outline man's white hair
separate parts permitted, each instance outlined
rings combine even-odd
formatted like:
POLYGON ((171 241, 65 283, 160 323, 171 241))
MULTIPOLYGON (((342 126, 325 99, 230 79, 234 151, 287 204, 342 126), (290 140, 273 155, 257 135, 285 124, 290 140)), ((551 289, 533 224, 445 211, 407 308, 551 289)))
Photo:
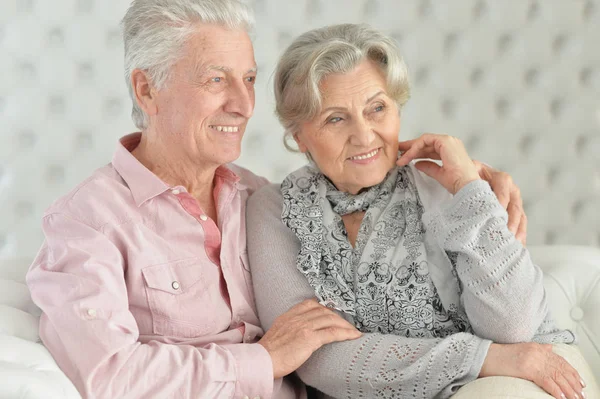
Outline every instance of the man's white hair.
POLYGON ((254 18, 251 9, 243 3, 237 0, 133 0, 122 22, 124 45, 125 69, 125 77, 131 99, 133 103, 132 116, 133 122, 139 129, 144 130, 148 125, 148 117, 138 105, 131 82, 131 76, 133 71, 138 68, 147 72, 151 81, 157 89, 163 88, 169 77, 170 70, 179 58, 182 47, 198 23, 215 24, 221 25, 231 29, 242 29, 249 33, 254 26, 254 18))

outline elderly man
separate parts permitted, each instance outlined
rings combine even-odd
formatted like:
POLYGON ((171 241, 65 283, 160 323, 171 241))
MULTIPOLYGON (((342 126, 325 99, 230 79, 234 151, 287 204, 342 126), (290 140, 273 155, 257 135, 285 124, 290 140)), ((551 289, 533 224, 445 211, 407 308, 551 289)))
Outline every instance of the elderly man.
MULTIPOLYGON (((134 0, 124 19, 125 72, 133 104, 133 120, 141 132, 122 137, 110 164, 101 168, 50 207, 42 220, 46 239, 26 278, 34 301, 44 311, 40 321, 40 336, 60 366, 84 397, 115 398, 306 398, 305 388, 285 376, 295 371, 318 347, 331 342, 357 338, 361 334, 337 314, 313 301, 304 302, 282 315, 272 329, 263 335, 255 308, 247 258, 244 215, 246 198, 268 181, 230 163, 240 156, 241 140, 254 107, 254 83, 257 73, 252 44, 247 32, 253 23, 250 11, 236 0, 134 0)), ((481 172, 510 206, 512 230, 524 239, 525 223, 517 191, 507 175, 484 167, 481 172)))

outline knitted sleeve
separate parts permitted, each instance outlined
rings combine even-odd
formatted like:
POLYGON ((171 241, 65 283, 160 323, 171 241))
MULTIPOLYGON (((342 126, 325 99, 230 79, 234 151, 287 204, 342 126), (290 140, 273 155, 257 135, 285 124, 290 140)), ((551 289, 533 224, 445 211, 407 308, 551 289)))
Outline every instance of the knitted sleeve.
MULTIPOLYGON (((466 333, 460 333, 441 339, 421 339, 373 333, 367 333, 357 340, 335 343, 322 347, 298 370, 298 374, 304 382, 335 398, 385 398, 400 397, 423 398, 447 398, 463 385, 477 378, 491 342, 466 333)), ((257 192, 248 200, 247 215, 247 228, 248 250, 258 312, 263 328, 268 329, 277 317, 299 302, 314 297, 314 293, 304 276, 296 269, 296 260, 300 244, 295 236, 281 221, 282 199, 277 185, 267 185, 257 192)))
POLYGON ((444 201, 439 207, 425 212, 423 219, 427 232, 446 253, 455 269, 461 284, 461 300, 476 335, 500 343, 515 343, 535 340, 541 342, 573 342, 573 333, 558 331, 549 315, 541 268, 533 263, 527 250, 507 228, 508 215, 502 207, 487 182, 479 179, 463 187, 452 199, 444 201))

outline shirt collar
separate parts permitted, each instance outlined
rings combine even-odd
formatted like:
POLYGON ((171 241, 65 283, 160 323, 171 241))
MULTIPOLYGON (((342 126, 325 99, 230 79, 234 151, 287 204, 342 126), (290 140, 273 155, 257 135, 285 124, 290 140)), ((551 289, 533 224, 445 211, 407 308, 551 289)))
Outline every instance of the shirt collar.
MULTIPOLYGON (((137 132, 125 136, 120 139, 112 160, 112 165, 128 186, 131 192, 135 202, 138 207, 147 201, 163 193, 171 188, 157 176, 148 169, 130 153, 139 145, 141 138, 141 133, 137 132)), ((215 172, 215 177, 221 179, 239 190, 243 190, 248 187, 240 182, 240 177, 225 166, 219 166, 215 172)))

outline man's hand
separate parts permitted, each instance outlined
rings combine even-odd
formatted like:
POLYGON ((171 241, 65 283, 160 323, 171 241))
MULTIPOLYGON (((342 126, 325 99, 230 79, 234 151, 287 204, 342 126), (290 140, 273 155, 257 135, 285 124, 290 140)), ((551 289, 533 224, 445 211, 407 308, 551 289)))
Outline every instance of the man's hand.
POLYGON ((314 352, 322 346, 332 342, 356 339, 362 335, 355 327, 333 311, 320 304, 314 299, 304 301, 293 307, 289 311, 278 317, 270 328, 258 343, 265 347, 272 359, 274 379, 280 378, 291 373, 301 366, 314 352))
POLYGON ((473 160, 480 177, 489 183, 492 189, 496 195, 501 205, 507 210, 509 219, 508 222, 508 228, 523 245, 526 246, 527 230, 527 217, 524 211, 522 199, 519 187, 514 182, 510 175, 506 173, 493 168, 478 161, 473 160))

